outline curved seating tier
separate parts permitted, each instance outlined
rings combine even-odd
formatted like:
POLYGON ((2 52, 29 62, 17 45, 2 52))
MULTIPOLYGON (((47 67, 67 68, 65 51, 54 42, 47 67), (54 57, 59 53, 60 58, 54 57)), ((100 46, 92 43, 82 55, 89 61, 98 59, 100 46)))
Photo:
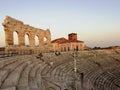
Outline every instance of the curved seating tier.
POLYGON ((120 50, 92 50, 90 51, 80 51, 77 53, 77 57, 75 57, 77 70, 75 73, 74 68, 75 70, 74 61, 73 52, 61 52, 61 55, 56 56, 54 53, 43 53, 43 55, 42 59, 36 58, 37 55, 21 55, 10 57, 4 58, 0 60, 0 90, 66 90, 75 90, 77 87, 77 90, 120 90, 120 50))

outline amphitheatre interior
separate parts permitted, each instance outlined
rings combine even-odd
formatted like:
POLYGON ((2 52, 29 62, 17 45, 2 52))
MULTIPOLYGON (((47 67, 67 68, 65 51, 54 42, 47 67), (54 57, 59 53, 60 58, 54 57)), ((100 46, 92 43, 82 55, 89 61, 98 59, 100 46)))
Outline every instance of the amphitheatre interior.
POLYGON ((24 52, 31 50, 35 52, 36 50, 40 51, 47 47, 50 47, 50 42, 51 38, 49 30, 39 30, 41 31, 35 29, 30 26, 25 25, 21 22, 10 17, 6 18, 3 24, 6 36, 6 47, 8 51, 13 51, 17 48, 18 53, 8 53, 8 54, 0 52, 0 90, 120 90, 120 48, 108 49, 91 50, 71 51, 57 53, 55 52, 47 52, 48 49, 41 53, 30 53, 24 52), (15 30, 18 34, 19 38, 19 42, 17 46, 13 44, 13 35, 14 28, 16 29, 15 30), (25 46, 24 39, 25 33, 27 33, 30 39, 30 46, 25 46), (36 48, 34 41, 34 36, 37 35, 40 40, 40 45, 36 48), (16 28, 15 28, 18 23, 19 23, 20 27, 16 28), (45 44, 43 41, 44 36, 46 39, 45 44), (11 19, 15 23, 10 23, 11 19), (40 32, 40 36, 36 34, 40 32), (11 24, 14 25, 14 27, 11 27, 11 24), (33 29, 27 29, 28 27, 33 29), (21 27, 23 29, 20 31, 21 27), (23 32, 21 33, 18 32, 23 32))
POLYGON ((37 54, 25 55, 19 55, 7 56, 3 58, 0 58, 0 90, 120 90, 120 50, 116 49, 118 50, 97 50, 83 51, 79 51, 77 52, 77 56, 75 57, 76 61, 76 71, 75 73, 74 66, 74 60, 73 53, 75 53, 71 51, 67 52, 61 52, 61 54, 57 56, 53 52, 49 53, 43 53, 43 57, 41 59, 37 58, 36 59, 37 54))

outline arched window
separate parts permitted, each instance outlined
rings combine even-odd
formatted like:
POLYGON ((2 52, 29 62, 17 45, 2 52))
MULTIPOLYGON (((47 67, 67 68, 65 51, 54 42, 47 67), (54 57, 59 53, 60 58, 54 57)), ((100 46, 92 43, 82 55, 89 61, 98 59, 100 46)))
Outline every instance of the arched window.
POLYGON ((25 45, 29 45, 29 35, 27 34, 25 34, 25 45))
POLYGON ((13 39, 14 45, 18 45, 18 34, 15 30, 13 33, 13 39))
POLYGON ((39 44, 39 40, 38 36, 35 35, 35 46, 38 46, 39 44))

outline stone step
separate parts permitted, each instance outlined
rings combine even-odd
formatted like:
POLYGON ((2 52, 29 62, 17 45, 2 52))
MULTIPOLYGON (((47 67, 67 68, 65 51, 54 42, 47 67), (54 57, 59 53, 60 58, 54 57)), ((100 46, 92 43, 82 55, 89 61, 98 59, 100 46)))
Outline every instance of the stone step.
POLYGON ((30 90, 29 87, 30 86, 17 86, 17 89, 15 90, 30 90))
POLYGON ((5 60, 1 60, 0 63, 0 68, 2 68, 6 65, 7 65, 16 61, 16 59, 7 59, 5 60))
POLYGON ((20 75, 26 65, 26 63, 23 63, 18 66, 17 67, 15 70, 10 73, 3 83, 1 87, 3 90, 3 88, 12 87, 16 86, 18 83, 20 75))
MULTIPOLYGON (((27 64, 27 65, 24 69, 24 70, 21 74, 17 87, 17 90, 21 90, 21 88, 27 88, 29 87, 28 84, 29 73, 31 69, 34 65, 34 63, 31 63, 27 64)), ((25 89, 25 90, 26 90, 27 89, 25 89)))
POLYGON ((1 60, 0 61, 0 68, 3 68, 5 66, 15 62, 16 61, 24 61, 22 60, 26 61, 24 60, 26 56, 15 56, 13 57, 5 58, 1 60))
POLYGON ((1 90, 16 90, 16 87, 10 87, 8 88, 0 89, 1 90))
POLYGON ((36 73, 39 68, 40 70, 41 64, 37 63, 39 64, 36 64, 34 68, 32 68, 32 69, 29 76, 29 86, 30 90, 38 90, 38 87, 36 77, 36 73))
POLYGON ((41 68, 39 68, 39 69, 36 73, 36 79, 38 87, 39 88, 41 88, 41 73, 43 69, 47 66, 46 64, 42 63, 41 68))
POLYGON ((14 62, 8 65, 6 65, 3 69, 9 70, 10 72, 14 70, 16 67, 22 63, 24 62, 20 61, 22 62, 15 61, 17 62, 14 62))
POLYGON ((19 62, 15 61, 16 62, 13 62, 7 65, 2 68, 1 67, 0 74, 0 88, 2 84, 7 77, 16 67, 22 63, 23 62, 19 62))
POLYGON ((9 70, 0 70, 0 86, 1 88, 2 83, 9 73, 9 70))

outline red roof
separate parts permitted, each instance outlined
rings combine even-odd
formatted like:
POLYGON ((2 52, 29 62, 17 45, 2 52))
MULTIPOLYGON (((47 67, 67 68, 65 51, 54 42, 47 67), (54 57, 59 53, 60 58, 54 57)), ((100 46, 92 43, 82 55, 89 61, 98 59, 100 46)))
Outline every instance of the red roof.
POLYGON ((59 38, 52 41, 52 43, 60 43, 58 44, 65 43, 75 42, 79 42, 83 43, 83 41, 75 40, 69 40, 65 38, 61 37, 63 38, 59 38))

